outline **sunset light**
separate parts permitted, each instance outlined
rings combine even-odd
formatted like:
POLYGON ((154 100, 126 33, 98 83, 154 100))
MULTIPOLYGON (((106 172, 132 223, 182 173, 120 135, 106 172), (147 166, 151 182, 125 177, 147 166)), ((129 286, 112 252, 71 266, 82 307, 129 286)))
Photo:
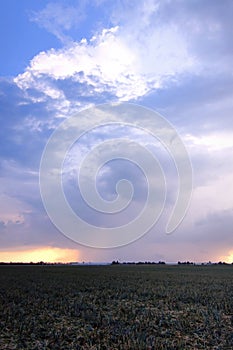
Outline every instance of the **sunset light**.
POLYGON ((230 251, 227 255, 220 258, 219 261, 228 263, 229 264, 233 263, 233 251, 230 251))
POLYGON ((25 262, 23 263, 32 262, 41 262, 39 261, 47 262, 51 262, 55 263, 60 262, 67 263, 65 262, 77 261, 79 254, 77 250, 71 249, 66 249, 50 247, 44 247, 40 248, 27 250, 9 251, 4 251, 0 252, 0 262, 25 262))

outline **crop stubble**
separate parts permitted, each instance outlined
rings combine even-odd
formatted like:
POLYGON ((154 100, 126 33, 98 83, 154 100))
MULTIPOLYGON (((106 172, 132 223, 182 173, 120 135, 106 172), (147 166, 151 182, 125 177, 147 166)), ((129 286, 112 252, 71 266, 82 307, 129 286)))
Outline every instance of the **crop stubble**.
POLYGON ((233 349, 233 266, 195 266, 125 265, 97 266, 15 266, 0 266, 0 349, 26 349, 35 350, 44 349, 61 350, 72 349, 111 350, 115 349, 124 350, 193 349, 233 349))

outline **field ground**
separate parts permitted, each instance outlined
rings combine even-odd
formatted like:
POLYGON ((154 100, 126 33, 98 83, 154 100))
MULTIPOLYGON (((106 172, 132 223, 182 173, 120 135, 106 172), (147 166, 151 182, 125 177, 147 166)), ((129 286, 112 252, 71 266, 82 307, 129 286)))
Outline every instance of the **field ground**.
POLYGON ((233 266, 203 266, 117 265, 106 266, 0 266, 0 349, 50 349, 55 350, 76 349, 109 350, 113 349, 126 350, 193 349, 233 349, 233 266))

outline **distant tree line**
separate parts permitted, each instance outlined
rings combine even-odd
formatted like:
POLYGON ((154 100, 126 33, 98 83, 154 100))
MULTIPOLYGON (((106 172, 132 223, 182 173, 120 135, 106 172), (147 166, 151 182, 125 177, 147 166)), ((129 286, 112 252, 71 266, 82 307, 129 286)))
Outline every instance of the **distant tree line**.
POLYGON ((155 262, 148 261, 142 262, 144 261, 134 262, 124 262, 120 263, 117 259, 117 261, 113 260, 111 264, 114 265, 120 265, 118 264, 127 265, 163 265, 167 264, 163 261, 155 262))
MULTIPOLYGON (((166 262, 162 261, 156 262, 147 261, 131 262, 122 262, 122 263, 117 260, 115 261, 116 260, 112 261, 111 265, 166 265, 166 262)), ((233 261, 232 263, 228 263, 220 261, 216 263, 213 263, 209 261, 208 263, 200 263, 196 265, 200 265, 233 265, 233 261)), ((180 262, 182 261, 178 261, 177 264, 180 265, 195 265, 197 264, 194 262, 186 261, 180 262)))
MULTIPOLYGON (((22 262, 0 262, 0 265, 72 265, 72 263, 66 263, 58 262, 52 263, 40 261, 41 262, 26 262, 28 263, 22 262)), ((117 260, 113 260, 111 264, 112 265, 166 265, 166 262, 162 261, 155 262, 153 261, 146 261, 130 262, 132 261, 126 262, 120 262, 117 260)), ((220 261, 216 263, 209 262, 205 263, 200 263, 196 264, 195 262, 183 261, 184 262, 178 261, 177 264, 180 265, 203 265, 201 266, 208 265, 233 265, 233 261, 232 263, 228 263, 220 261)), ((78 265, 78 263, 75 264, 78 265)))
POLYGON ((182 262, 178 261, 178 265, 195 265, 195 263, 187 261, 188 262, 184 261, 186 262, 182 262))

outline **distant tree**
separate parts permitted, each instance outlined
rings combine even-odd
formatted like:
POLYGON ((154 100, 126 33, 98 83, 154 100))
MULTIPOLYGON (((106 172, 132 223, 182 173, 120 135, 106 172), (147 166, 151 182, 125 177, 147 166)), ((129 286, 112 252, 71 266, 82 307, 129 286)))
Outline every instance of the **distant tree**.
POLYGON ((113 262, 110 264, 115 265, 116 265, 120 264, 118 260, 117 261, 113 260, 115 261, 111 261, 113 262))

